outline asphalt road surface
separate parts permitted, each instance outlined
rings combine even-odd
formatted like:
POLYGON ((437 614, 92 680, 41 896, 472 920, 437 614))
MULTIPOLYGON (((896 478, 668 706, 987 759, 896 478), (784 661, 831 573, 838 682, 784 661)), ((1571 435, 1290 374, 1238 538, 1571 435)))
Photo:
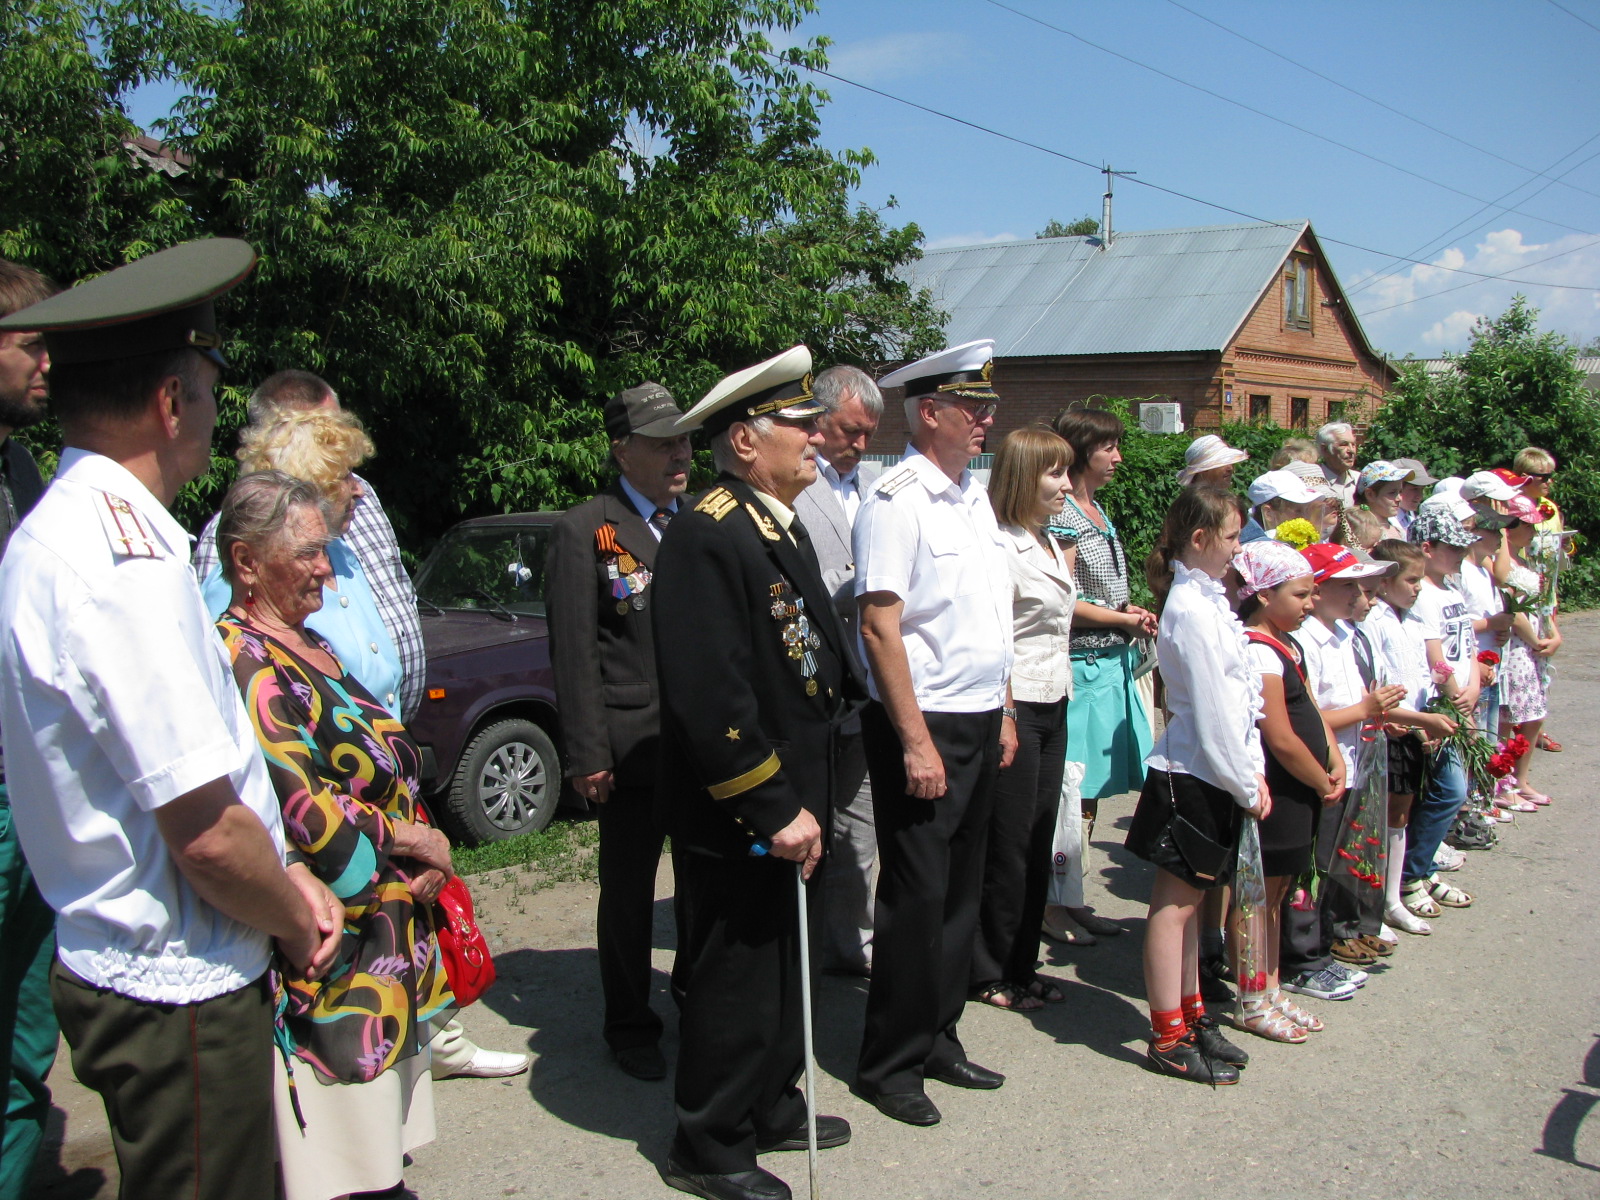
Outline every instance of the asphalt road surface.
MULTIPOLYGON (((821 1194, 831 1200, 887 1200, 1082 1195, 1101 1200, 1228 1200, 1272 1194, 1350 1198, 1571 1198, 1600 1196, 1600 964, 1596 934, 1600 848, 1600 614, 1569 618, 1549 724, 1566 751, 1538 754, 1534 783, 1557 799, 1550 809, 1516 818, 1495 850, 1473 854, 1452 880, 1477 896, 1477 904, 1438 919, 1433 937, 1410 937, 1354 1001, 1309 1004, 1329 1027, 1299 1047, 1235 1036, 1254 1057, 1240 1086, 1214 1090, 1149 1074, 1141 1065, 1147 1026, 1138 961, 1149 872, 1120 848, 1133 797, 1108 802, 1094 844, 1092 902, 1130 930, 1093 948, 1041 947, 1047 973, 1062 981, 1068 1001, 1027 1016, 970 1004, 961 1028, 972 1059, 1009 1075, 999 1092, 970 1092, 929 1084, 944 1123, 926 1131, 894 1123, 848 1094, 866 997, 864 981, 823 978, 817 1024, 820 1108, 851 1120, 853 1142, 821 1154, 821 1194)), ((672 1195, 656 1174, 672 1131, 671 1084, 634 1082, 614 1067, 599 1036, 600 999, 592 933, 594 888, 568 884, 530 896, 496 872, 477 887, 480 909, 498 951, 500 983, 463 1019, 482 1046, 533 1053, 530 1074, 507 1081, 453 1080, 436 1085, 439 1139, 418 1151, 406 1182, 424 1200, 486 1200, 491 1197, 656 1198, 672 1195)), ((54 1198, 114 1196, 116 1172, 97 1099, 72 1081, 64 1048, 56 1072, 58 1113, 35 1195, 54 1198)), ((668 1019, 668 1060, 677 1050, 666 983, 672 940, 670 900, 657 901, 657 1007, 668 1019)), ((762 1160, 806 1196, 806 1155, 789 1153, 762 1160)), ((660 895, 670 896, 670 873, 663 862, 660 895)))

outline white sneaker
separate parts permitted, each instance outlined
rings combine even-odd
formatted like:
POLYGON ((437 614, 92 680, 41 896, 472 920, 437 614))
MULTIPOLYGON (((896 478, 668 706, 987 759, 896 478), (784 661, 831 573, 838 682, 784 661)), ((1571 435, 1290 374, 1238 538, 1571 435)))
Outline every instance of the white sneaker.
POLYGON ((531 1062, 527 1055, 497 1052, 479 1047, 465 1067, 451 1074, 450 1078, 499 1078, 517 1075, 527 1070, 531 1062))
POLYGON ((1402 905, 1393 905, 1386 910, 1385 917, 1388 926, 1393 926, 1387 932, 1398 930, 1411 934, 1420 935, 1430 935, 1433 927, 1425 920, 1416 916, 1402 905))
POLYGON ((1459 871, 1466 862, 1466 853, 1442 843, 1433 860, 1433 866, 1436 871, 1459 871))

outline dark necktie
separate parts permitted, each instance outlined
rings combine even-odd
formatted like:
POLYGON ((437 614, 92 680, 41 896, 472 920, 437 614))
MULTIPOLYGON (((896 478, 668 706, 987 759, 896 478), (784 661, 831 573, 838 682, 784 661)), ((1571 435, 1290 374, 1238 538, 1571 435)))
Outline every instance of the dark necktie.
POLYGON ((789 530, 803 558, 820 574, 820 565, 808 531, 797 514, 791 522, 789 530))
POLYGON ((664 533, 674 515, 674 511, 658 507, 649 519, 649 523, 657 530, 664 533))

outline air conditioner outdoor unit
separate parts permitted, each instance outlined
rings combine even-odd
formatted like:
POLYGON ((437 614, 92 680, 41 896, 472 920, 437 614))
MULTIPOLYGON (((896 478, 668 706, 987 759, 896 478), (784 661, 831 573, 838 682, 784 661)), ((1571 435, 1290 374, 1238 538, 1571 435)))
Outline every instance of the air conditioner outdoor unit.
POLYGON ((1139 417, 1141 426, 1145 431, 1153 433, 1179 433, 1184 431, 1180 404, 1176 402, 1150 402, 1141 405, 1139 417))

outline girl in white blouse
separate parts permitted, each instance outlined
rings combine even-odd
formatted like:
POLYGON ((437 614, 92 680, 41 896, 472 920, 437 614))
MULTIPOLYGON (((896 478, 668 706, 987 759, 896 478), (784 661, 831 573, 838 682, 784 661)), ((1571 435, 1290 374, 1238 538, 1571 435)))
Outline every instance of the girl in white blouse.
POLYGON ((1203 1006, 1199 992, 1199 908, 1206 890, 1227 884, 1234 871, 1241 818, 1262 818, 1270 809, 1257 721, 1262 713, 1259 681, 1248 665, 1244 630, 1230 609, 1221 581, 1237 548, 1242 516, 1238 498, 1218 488, 1202 487, 1183 491, 1170 509, 1146 573, 1162 605, 1157 651, 1170 714, 1164 734, 1147 760, 1148 772, 1125 845, 1157 868, 1147 923, 1143 966, 1153 1027, 1148 1060, 1160 1072, 1214 1084, 1235 1084, 1247 1055, 1227 1042, 1203 1006))
POLYGON ((1006 548, 1012 587, 1014 659, 1007 716, 1016 723, 1017 750, 1012 762, 1000 772, 994 788, 977 936, 969 976, 970 995, 986 1003, 1014 1011, 1031 1011, 1066 998, 1060 987, 1036 973, 1040 931, 1048 890, 1051 855, 1067 751, 1066 707, 1071 696, 1073 676, 1068 646, 1077 591, 1074 581, 1074 547, 1062 545, 1044 526, 1064 508, 1073 456, 1070 443, 1049 429, 1027 427, 1007 435, 995 458, 988 492, 1006 548))

